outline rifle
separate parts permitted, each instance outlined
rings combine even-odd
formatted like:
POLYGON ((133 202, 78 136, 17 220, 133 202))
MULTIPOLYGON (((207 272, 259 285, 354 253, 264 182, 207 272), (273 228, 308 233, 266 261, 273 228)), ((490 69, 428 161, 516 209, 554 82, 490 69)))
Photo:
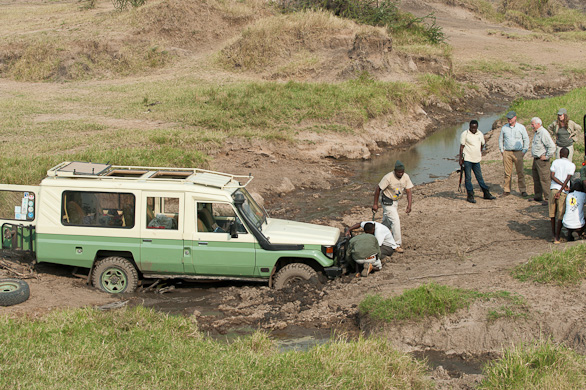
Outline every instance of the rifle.
POLYGON ((460 174, 459 181, 458 192, 462 192, 461 185, 462 185, 462 181, 464 170, 462 165, 460 165, 460 169, 459 169, 455 172, 459 172, 460 174))

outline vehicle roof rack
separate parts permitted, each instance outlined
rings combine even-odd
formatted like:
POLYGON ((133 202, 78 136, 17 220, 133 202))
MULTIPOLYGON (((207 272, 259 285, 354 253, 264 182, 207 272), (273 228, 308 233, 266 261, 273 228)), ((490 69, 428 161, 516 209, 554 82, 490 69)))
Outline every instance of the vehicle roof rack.
POLYGON ((62 162, 47 171, 47 176, 54 178, 79 178, 101 180, 114 180, 189 183, 218 188, 242 188, 247 186, 253 179, 253 175, 235 175, 196 168, 147 167, 141 166, 122 166, 107 164, 87 162, 62 162))

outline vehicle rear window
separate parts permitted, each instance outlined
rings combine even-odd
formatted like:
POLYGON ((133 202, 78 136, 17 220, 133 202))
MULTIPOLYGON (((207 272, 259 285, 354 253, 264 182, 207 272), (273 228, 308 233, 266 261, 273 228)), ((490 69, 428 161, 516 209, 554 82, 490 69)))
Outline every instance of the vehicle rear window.
POLYGON ((0 219, 9 220, 31 221, 35 219, 36 201, 37 203, 36 194, 32 192, 3 190, 0 193, 0 219))
POLYGON ((128 193, 96 192, 75 191, 64 191, 62 197, 62 225, 75 226, 100 227, 119 228, 130 228, 134 227, 135 221, 135 195, 128 193))

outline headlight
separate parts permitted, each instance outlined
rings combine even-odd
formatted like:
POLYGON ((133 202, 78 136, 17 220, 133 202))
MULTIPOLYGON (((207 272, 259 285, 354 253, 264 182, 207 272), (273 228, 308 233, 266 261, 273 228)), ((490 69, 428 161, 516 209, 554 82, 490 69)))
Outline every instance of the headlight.
POLYGON ((322 253, 329 258, 333 259, 334 257, 334 246, 322 246, 322 253))

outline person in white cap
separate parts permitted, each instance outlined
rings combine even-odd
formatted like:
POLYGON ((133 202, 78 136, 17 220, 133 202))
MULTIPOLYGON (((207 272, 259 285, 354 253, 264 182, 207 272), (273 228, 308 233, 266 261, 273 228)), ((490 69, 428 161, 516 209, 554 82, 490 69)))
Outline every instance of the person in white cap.
POLYGON ((548 131, 555 137, 556 149, 556 158, 560 158, 560 152, 561 148, 566 147, 569 151, 568 160, 572 161, 574 149, 572 144, 577 141, 576 136, 582 129, 580 125, 569 119, 566 108, 559 108, 557 115, 557 120, 551 123, 548 127, 548 131))
POLYGON ((509 195, 511 190, 513 164, 516 168, 516 172, 518 177, 518 186, 522 196, 527 197, 526 186, 523 171, 523 157, 529 147, 529 138, 525 126, 517 122, 517 115, 515 111, 511 111, 506 114, 508 124, 502 126, 499 138, 499 149, 503 157, 503 162, 505 174, 505 178, 503 188, 503 196, 509 195))

